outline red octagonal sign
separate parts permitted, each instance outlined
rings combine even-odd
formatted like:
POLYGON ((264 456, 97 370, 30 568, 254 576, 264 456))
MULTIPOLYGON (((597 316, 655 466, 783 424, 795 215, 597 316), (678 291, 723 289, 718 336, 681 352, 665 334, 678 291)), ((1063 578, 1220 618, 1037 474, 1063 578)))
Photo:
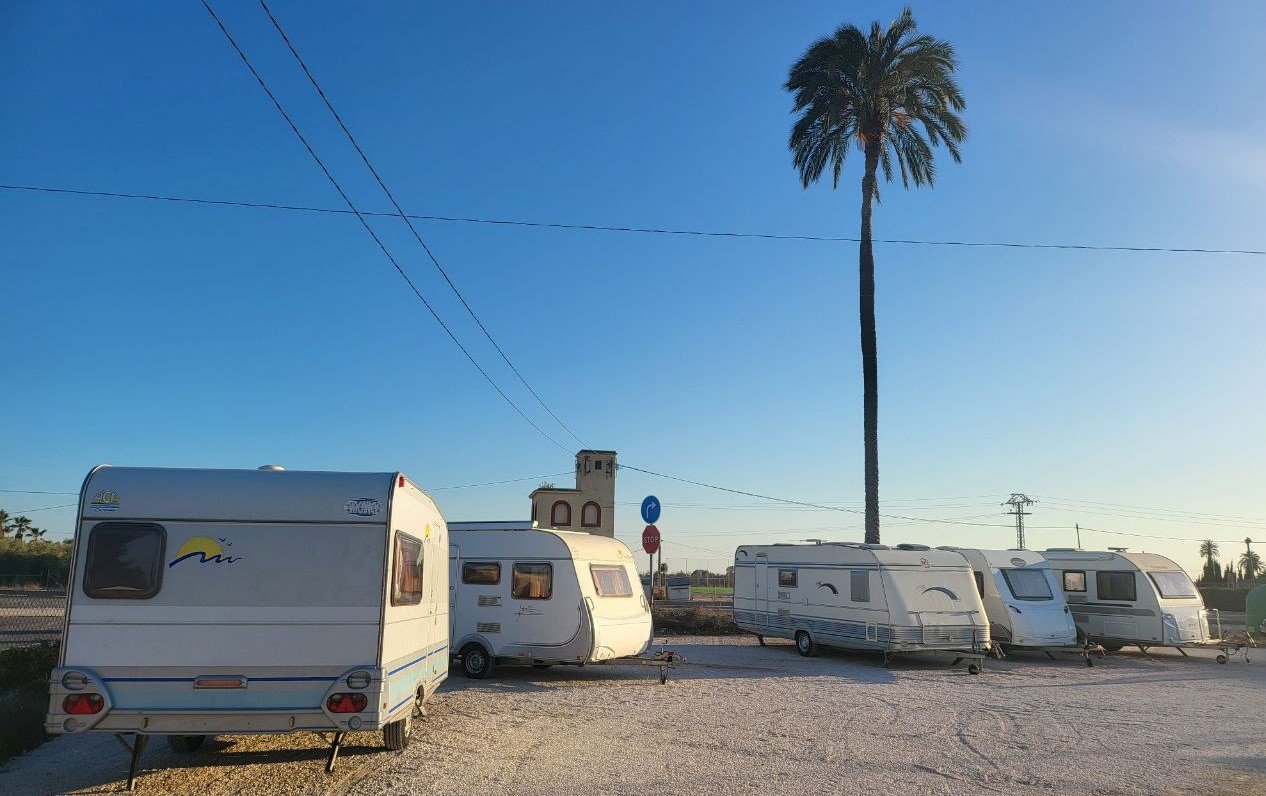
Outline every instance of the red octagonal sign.
POLYGON ((642 535, 642 544, 645 551, 649 554, 653 554, 659 549, 660 541, 660 535, 658 529, 653 525, 648 525, 645 529, 642 535))

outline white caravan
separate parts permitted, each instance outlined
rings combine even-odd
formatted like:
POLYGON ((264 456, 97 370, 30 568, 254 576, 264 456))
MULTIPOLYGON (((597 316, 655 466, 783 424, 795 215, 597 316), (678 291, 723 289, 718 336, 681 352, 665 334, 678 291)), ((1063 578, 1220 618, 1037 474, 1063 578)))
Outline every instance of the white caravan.
POLYGON ((332 769, 345 732, 381 730, 388 749, 406 746, 413 718, 448 673, 448 543, 445 521, 429 496, 400 473, 289 472, 273 467, 252 471, 98 467, 89 473, 82 490, 72 558, 68 613, 58 667, 52 673, 46 729, 51 733, 106 732, 133 735, 129 789, 148 735, 165 735, 175 751, 193 751, 207 735, 315 731, 334 733, 327 768, 332 769))
POLYGON ((1049 549, 1043 554, 1055 572, 1079 628, 1085 636, 1110 651, 1116 651, 1127 645, 1134 645, 1145 651, 1150 646, 1180 647, 1216 642, 1217 636, 1209 632, 1209 614, 1194 584, 1178 564, 1162 555, 1138 552, 1091 551, 1071 549, 1049 549))
POLYGON ((941 547, 962 554, 970 565, 990 623, 990 634, 992 643, 1006 649, 1016 648, 1049 649, 1077 645, 1077 628, 1060 585, 1041 553, 1025 550, 990 550, 941 547))
POLYGON ((612 538, 583 533, 545 529, 514 522, 450 523, 451 647, 467 677, 487 677, 498 662, 538 665, 599 663, 641 654, 651 644, 653 627, 648 603, 640 587, 632 555, 624 544, 612 538))
MULTIPOLYGON (((962 554, 915 545, 886 546, 850 543, 743 545, 736 550, 735 563, 734 619, 740 628, 756 634, 762 642, 765 636, 793 638, 801 655, 813 655, 818 645, 883 651, 886 660, 893 653, 942 650, 960 653, 960 657, 979 658, 988 652, 990 644, 989 624, 970 569, 962 554)), ((973 662, 970 670, 976 674, 980 667, 973 662)))

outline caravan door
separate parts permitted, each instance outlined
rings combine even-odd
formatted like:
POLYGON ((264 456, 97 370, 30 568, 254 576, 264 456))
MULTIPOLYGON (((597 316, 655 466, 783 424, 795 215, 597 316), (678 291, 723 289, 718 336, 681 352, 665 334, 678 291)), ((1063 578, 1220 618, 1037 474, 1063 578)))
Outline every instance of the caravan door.
POLYGON ((769 624, 769 595, 768 564, 767 560, 759 560, 755 565, 755 610, 757 614, 757 621, 762 624, 769 624))

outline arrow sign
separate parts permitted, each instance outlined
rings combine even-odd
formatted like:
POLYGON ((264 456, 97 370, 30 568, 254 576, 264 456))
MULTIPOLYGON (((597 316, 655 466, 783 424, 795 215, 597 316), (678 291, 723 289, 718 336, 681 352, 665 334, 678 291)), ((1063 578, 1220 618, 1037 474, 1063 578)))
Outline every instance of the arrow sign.
POLYGON ((652 525, 658 521, 661 513, 661 505, 657 497, 653 495, 649 495, 643 499, 641 506, 641 517, 648 525, 652 525))
POLYGON ((653 525, 648 525, 645 529, 642 536, 642 542, 644 550, 649 554, 653 555, 658 550, 660 543, 660 535, 658 529, 653 525))

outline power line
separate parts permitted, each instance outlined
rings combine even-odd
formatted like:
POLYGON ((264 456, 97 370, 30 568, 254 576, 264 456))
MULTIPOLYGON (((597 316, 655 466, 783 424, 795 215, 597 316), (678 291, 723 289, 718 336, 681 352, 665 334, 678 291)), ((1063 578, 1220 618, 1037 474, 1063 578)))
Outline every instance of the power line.
POLYGON ((329 111, 377 183, 394 207, 399 218, 404 221, 415 239, 481 331, 526 389, 555 421, 565 431, 584 448, 584 443, 545 402, 525 378, 494 338, 440 263, 436 256, 420 235, 413 223, 387 186, 361 146, 345 123, 312 73, 278 20, 264 0, 260 0, 260 5, 329 111))
MULTIPOLYGON (((859 238, 846 236, 799 235, 787 234, 588 224, 405 213, 407 219, 439 222, 566 230, 718 238, 841 243, 857 243, 859 238)), ((994 248, 1049 250, 1266 256, 1266 250, 1221 248, 1108 245, 1060 243, 905 239, 873 239, 879 244, 943 247, 994 248)), ((64 188, 45 186, 0 184, 0 189, 105 198, 143 200, 328 214, 353 214, 350 210, 324 207, 182 196, 64 188)), ((398 212, 360 211, 360 215, 368 217, 399 217, 398 212)))
POLYGON ((471 363, 508 405, 534 429, 553 444, 565 451, 569 450, 539 427, 498 385, 460 341, 393 256, 311 145, 239 45, 227 29, 207 0, 199 0, 265 93, 343 200, 399 274, 445 332, 471 363))
POLYGON ((68 507, 77 505, 77 503, 66 503, 68 504, 63 504, 17 510, 13 510, 13 513, 19 516, 31 513, 68 507))
POLYGON ((0 489, 0 493, 21 494, 65 495, 75 495, 80 494, 77 492, 53 491, 29 490, 5 489, 0 489))
POLYGON ((496 481, 429 488, 425 491, 438 491, 473 488, 506 484, 511 483, 558 477, 571 474, 568 470, 567 472, 534 476, 515 478, 496 481))

